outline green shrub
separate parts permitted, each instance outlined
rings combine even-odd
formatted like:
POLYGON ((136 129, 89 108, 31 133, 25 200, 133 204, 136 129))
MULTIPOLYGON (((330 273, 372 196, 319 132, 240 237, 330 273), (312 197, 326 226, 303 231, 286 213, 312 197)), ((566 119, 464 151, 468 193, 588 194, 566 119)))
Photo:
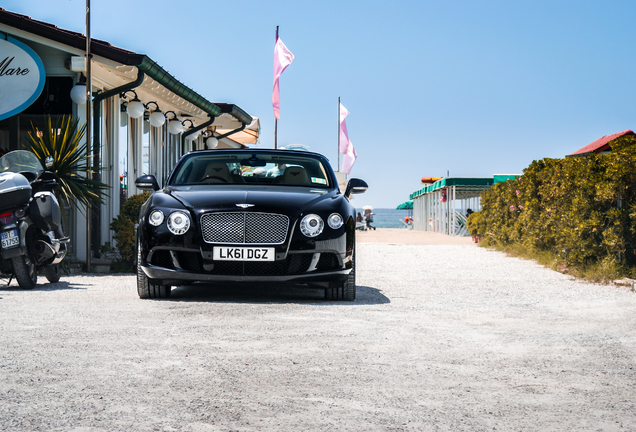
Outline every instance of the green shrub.
POLYGON ((111 230, 114 231, 113 239, 117 242, 116 246, 119 256, 117 262, 128 263, 129 271, 133 271, 133 264, 135 261, 135 245, 134 226, 138 221, 140 209, 147 199, 152 195, 146 191, 142 193, 132 196, 126 200, 119 215, 114 219, 110 225, 111 230))
POLYGON ((467 219, 467 227, 470 232, 473 236, 483 237, 486 229, 486 225, 483 217, 483 213, 479 212, 472 212, 467 219))
POLYGON ((518 179, 498 183, 482 194, 482 210, 468 218, 470 234, 483 236, 487 244, 504 249, 527 250, 530 255, 549 254, 557 267, 569 269, 579 275, 594 279, 608 279, 636 273, 636 136, 624 136, 612 141, 611 153, 559 159, 545 159, 533 162, 518 179))

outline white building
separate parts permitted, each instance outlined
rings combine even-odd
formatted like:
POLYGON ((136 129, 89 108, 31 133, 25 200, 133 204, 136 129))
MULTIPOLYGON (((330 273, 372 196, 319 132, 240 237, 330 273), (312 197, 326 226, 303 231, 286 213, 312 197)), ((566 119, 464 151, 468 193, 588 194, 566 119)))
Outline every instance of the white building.
MULTIPOLYGON (((128 188, 122 190, 129 196, 135 194, 134 179, 143 174, 154 174, 160 183, 164 181, 177 160, 187 151, 201 149, 211 146, 218 148, 243 146, 258 142, 260 130, 258 119, 251 116, 236 105, 210 102, 174 77, 145 55, 114 47, 107 42, 91 39, 91 75, 93 99, 91 148, 101 171, 101 181, 110 186, 109 196, 92 218, 91 243, 92 257, 98 256, 99 246, 113 239, 108 225, 120 212, 122 182, 128 188), (193 140, 185 138, 192 133, 197 137, 193 140)), ((86 39, 82 34, 57 28, 53 25, 0 9, 0 58, 0 150, 4 152, 24 147, 32 123, 41 125, 46 115, 59 116, 70 114, 79 117, 81 125, 86 122, 86 107, 81 102, 81 96, 86 94, 85 85, 79 92, 79 105, 72 100, 71 93, 75 85, 82 82, 86 69, 85 59, 86 39), (32 83, 32 95, 11 104, 5 96, 12 93, 14 99, 23 97, 13 82, 18 78, 8 76, 8 70, 16 74, 29 70, 23 77, 35 77, 39 66, 40 77, 32 83), (20 65, 21 58, 13 52, 26 52, 23 64, 31 64, 30 69, 20 65)), ((72 240, 70 255, 78 260, 86 261, 86 218, 76 211, 65 230, 72 240)))

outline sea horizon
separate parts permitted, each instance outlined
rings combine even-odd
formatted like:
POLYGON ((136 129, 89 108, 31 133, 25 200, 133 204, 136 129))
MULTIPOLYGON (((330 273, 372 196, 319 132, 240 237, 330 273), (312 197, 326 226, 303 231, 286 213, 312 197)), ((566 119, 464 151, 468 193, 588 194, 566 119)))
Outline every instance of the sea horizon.
MULTIPOLYGON (((407 216, 412 216, 412 210, 408 209, 400 210, 388 208, 374 208, 372 211, 374 220, 371 225, 377 228, 404 228, 403 220, 407 216)), ((361 208, 356 208, 356 216, 359 212, 363 216, 365 211, 361 208)))

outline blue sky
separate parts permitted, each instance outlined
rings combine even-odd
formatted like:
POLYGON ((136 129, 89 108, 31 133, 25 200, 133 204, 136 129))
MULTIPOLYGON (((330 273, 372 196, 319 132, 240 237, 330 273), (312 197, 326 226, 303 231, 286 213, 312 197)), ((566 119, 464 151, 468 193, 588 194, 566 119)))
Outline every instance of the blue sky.
MULTIPOLYGON (((308 145, 314 151, 327 155, 334 166, 337 159, 337 97, 349 109, 348 132, 359 156, 350 176, 366 179, 370 187, 355 203, 389 209, 408 199, 410 193, 420 188, 421 176, 481 177, 520 172, 535 159, 563 156, 605 135, 636 127, 636 99, 634 42, 636 38, 636 1, 425 1, 246 1, 236 2, 208 0, 92 0, 91 36, 150 57, 178 79, 211 101, 234 103, 261 119, 262 133, 260 147, 273 148, 274 117, 271 105, 274 29, 279 24, 281 38, 297 58, 281 77, 281 118, 278 124, 278 146, 295 143, 308 145)), ((85 32, 85 0, 3 0, 3 8, 74 31, 85 32)))

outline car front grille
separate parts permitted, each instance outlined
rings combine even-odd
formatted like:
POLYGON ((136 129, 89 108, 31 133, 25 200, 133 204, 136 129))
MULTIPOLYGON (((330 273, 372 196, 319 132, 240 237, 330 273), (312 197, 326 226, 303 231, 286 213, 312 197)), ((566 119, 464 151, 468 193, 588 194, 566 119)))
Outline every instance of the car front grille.
POLYGON ((289 224, 289 219, 286 215, 263 213, 241 212, 225 212, 221 213, 207 213, 201 216, 201 229, 204 241, 208 243, 247 244, 282 244, 286 240, 289 224))

